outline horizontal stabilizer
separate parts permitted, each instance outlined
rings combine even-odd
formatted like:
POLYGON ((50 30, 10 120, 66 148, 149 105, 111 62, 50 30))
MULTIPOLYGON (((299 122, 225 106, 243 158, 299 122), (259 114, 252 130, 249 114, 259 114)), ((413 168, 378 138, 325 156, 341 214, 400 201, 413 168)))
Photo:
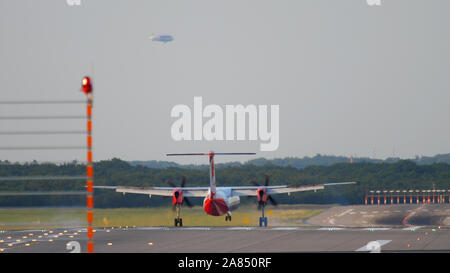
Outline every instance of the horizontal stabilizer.
POLYGON ((215 152, 212 152, 208 153, 170 153, 165 155, 170 156, 190 156, 207 155, 256 155, 256 153, 232 153, 215 152))

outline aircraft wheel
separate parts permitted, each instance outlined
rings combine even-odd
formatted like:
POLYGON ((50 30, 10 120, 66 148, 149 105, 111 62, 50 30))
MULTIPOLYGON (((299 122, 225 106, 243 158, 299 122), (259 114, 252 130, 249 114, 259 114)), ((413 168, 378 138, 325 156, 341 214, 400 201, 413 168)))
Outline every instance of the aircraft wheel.
POLYGON ((267 222, 268 224, 267 218, 268 217, 264 217, 264 226, 267 227, 267 222))
POLYGON ((179 222, 179 226, 182 227, 183 225, 182 219, 180 217, 179 222))
POLYGON ((178 219, 174 219, 174 226, 177 227, 178 225, 178 219))
POLYGON ((259 227, 262 227, 263 219, 263 217, 260 217, 259 220, 259 227))

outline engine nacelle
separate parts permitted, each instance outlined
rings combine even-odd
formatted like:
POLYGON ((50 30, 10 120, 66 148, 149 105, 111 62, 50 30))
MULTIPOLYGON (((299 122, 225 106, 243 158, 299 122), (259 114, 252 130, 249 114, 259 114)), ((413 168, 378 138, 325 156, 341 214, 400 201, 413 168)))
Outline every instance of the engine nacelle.
POLYGON ((182 204, 183 203, 183 199, 182 190, 180 189, 175 189, 173 192, 173 203, 174 205, 178 204, 182 204))

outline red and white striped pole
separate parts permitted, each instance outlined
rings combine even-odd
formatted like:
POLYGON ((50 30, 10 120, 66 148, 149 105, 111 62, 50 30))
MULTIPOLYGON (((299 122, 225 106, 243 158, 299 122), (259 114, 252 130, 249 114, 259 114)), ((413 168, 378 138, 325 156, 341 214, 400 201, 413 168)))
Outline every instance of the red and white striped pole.
POLYGON ((92 86, 91 81, 89 77, 84 77, 82 81, 82 90, 87 96, 87 156, 86 170, 87 182, 87 195, 86 199, 87 209, 87 234, 88 238, 87 247, 87 253, 94 253, 94 247, 93 238, 94 234, 93 229, 93 210, 94 206, 93 187, 93 168, 92 145, 92 109, 93 105, 92 86))

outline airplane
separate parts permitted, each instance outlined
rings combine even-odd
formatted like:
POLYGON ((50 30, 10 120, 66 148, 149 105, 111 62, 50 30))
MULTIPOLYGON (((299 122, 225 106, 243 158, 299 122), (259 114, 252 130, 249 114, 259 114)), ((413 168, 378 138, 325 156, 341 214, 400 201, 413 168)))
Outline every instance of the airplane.
POLYGON ((217 216, 221 216, 225 215, 225 221, 231 221, 231 212, 237 209, 240 203, 240 197, 245 196, 257 196, 258 206, 263 213, 259 219, 259 226, 267 227, 268 222, 267 218, 264 214, 264 209, 268 202, 278 205, 270 195, 306 191, 314 191, 321 190, 328 186, 356 184, 355 182, 328 183, 315 185, 293 186, 284 185, 276 186, 269 186, 269 176, 266 175, 265 185, 259 185, 254 181, 250 181, 254 186, 244 186, 216 187, 216 180, 214 158, 217 155, 255 155, 255 153, 218 153, 211 151, 208 153, 187 153, 167 154, 167 156, 209 156, 209 165, 210 187, 185 187, 186 178, 183 177, 180 187, 178 187, 169 181, 167 181, 170 187, 140 187, 118 186, 94 186, 94 188, 101 189, 111 189, 124 194, 128 193, 152 195, 172 197, 172 202, 176 211, 177 215, 174 221, 174 226, 183 226, 181 215, 181 208, 184 203, 192 208, 192 205, 187 197, 195 197, 204 198, 203 203, 203 209, 208 215, 217 216))
POLYGON ((165 43, 170 42, 174 40, 173 36, 169 35, 155 35, 153 34, 148 38, 152 41, 157 41, 165 43))

